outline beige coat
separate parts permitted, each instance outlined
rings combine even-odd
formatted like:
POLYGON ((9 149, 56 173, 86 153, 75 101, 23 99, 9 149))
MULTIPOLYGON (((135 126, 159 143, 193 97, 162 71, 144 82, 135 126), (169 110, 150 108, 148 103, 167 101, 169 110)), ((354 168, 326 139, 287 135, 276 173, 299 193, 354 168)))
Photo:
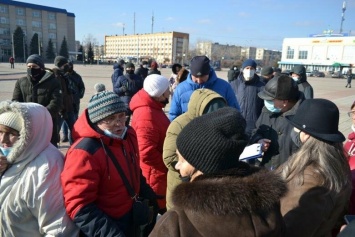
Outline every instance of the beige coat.
POLYGON ((225 99, 220 95, 212 90, 206 89, 197 89, 191 96, 190 101, 188 105, 188 111, 180 116, 173 120, 168 128, 163 148, 163 160, 165 164, 168 169, 167 180, 167 192, 166 197, 167 205, 166 203, 167 209, 172 208, 171 195, 172 192, 177 185, 181 183, 178 172, 176 171, 174 167, 178 160, 176 153, 176 141, 177 137, 183 128, 193 119, 197 117, 202 115, 205 109, 210 102, 215 99, 225 99))

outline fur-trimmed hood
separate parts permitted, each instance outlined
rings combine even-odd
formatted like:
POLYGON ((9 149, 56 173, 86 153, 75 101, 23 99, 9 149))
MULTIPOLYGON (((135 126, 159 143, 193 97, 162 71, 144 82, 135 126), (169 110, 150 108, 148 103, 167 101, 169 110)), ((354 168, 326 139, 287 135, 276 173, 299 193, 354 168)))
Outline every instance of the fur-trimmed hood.
POLYGON ((215 215, 242 215, 240 214, 267 212, 272 209, 279 201, 282 196, 286 193, 287 189, 286 185, 281 177, 267 170, 254 167, 248 170, 244 169, 235 169, 223 172, 225 174, 202 175, 192 182, 188 183, 184 183, 178 186, 173 193, 173 202, 175 207, 179 209, 183 209, 198 213, 207 213, 215 215))

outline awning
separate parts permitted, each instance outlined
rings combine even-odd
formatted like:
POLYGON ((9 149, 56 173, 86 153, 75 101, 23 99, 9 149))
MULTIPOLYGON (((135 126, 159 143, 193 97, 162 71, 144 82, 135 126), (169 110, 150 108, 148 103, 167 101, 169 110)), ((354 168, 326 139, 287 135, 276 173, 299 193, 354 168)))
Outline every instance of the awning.
POLYGON ((341 63, 336 62, 332 64, 332 67, 348 67, 351 65, 347 64, 341 63))

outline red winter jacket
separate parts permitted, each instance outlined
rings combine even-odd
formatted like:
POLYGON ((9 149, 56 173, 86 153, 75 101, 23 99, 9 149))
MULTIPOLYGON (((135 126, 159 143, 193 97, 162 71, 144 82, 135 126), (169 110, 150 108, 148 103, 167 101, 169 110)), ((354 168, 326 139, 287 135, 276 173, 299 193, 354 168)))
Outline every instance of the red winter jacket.
POLYGON ((140 159, 140 166, 144 176, 151 187, 157 195, 164 196, 164 199, 158 199, 158 204, 161 209, 166 207, 165 199, 167 183, 167 169, 163 161, 162 155, 163 151, 163 145, 167 129, 170 123, 170 122, 163 110, 164 105, 150 97, 143 88, 132 97, 130 104, 130 108, 133 112, 132 120, 131 124, 137 134, 140 159))
POLYGON ((126 135, 126 139, 113 139, 101 134, 94 130, 88 122, 88 114, 86 109, 81 115, 75 124, 72 132, 75 143, 71 146, 66 155, 65 165, 61 177, 65 202, 65 206, 68 214, 73 220, 79 210, 89 204, 94 203, 102 211, 112 218, 120 218, 131 210, 133 202, 118 172, 110 158, 106 155, 101 145, 97 150, 84 148, 83 139, 87 137, 101 139, 109 148, 115 156, 126 175, 130 183, 134 188, 136 193, 139 193, 140 181, 140 172, 139 165, 138 146, 135 133, 132 128, 129 128, 126 135))
POLYGON ((348 135, 348 138, 344 145, 344 149, 348 157, 349 161, 349 165, 351 170, 352 176, 352 184, 353 188, 351 197, 350 202, 350 214, 355 215, 355 132, 353 132, 348 135))

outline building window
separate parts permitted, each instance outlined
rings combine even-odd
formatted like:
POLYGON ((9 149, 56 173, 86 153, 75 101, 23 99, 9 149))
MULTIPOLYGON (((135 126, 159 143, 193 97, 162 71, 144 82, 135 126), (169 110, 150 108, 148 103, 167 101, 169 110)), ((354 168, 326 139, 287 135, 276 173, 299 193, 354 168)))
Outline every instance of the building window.
POLYGON ((287 49, 287 53, 286 58, 289 59, 293 59, 294 57, 294 49, 291 49, 289 46, 287 49))
POLYGON ((56 29, 56 24, 54 23, 49 23, 49 29, 54 30, 56 29))
POLYGON ((49 33, 48 36, 49 39, 56 39, 56 34, 54 33, 49 33))
POLYGON ((0 17, 0 23, 3 24, 9 24, 9 19, 6 17, 0 17))
POLYGON ((17 15, 23 16, 25 12, 26 11, 22 8, 16 8, 17 15))
POLYGON ((56 18, 56 17, 55 13, 50 13, 49 11, 48 15, 48 19, 53 20, 57 19, 56 18))
POLYGON ((2 28, 0 28, 0 35, 10 35, 10 29, 2 28))
POLYGON ((8 13, 8 9, 7 6, 1 5, 0 6, 0 13, 8 13))
POLYGON ((39 21, 32 21, 32 27, 39 28, 41 28, 41 22, 39 21))
POLYGON ((41 15, 40 11, 33 11, 32 14, 33 17, 40 18, 41 16, 41 15))
POLYGON ((16 19, 16 25, 20 26, 24 26, 25 24, 24 20, 22 19, 16 19))
POLYGON ((299 51, 299 54, 298 59, 307 59, 308 53, 308 51, 299 51))

